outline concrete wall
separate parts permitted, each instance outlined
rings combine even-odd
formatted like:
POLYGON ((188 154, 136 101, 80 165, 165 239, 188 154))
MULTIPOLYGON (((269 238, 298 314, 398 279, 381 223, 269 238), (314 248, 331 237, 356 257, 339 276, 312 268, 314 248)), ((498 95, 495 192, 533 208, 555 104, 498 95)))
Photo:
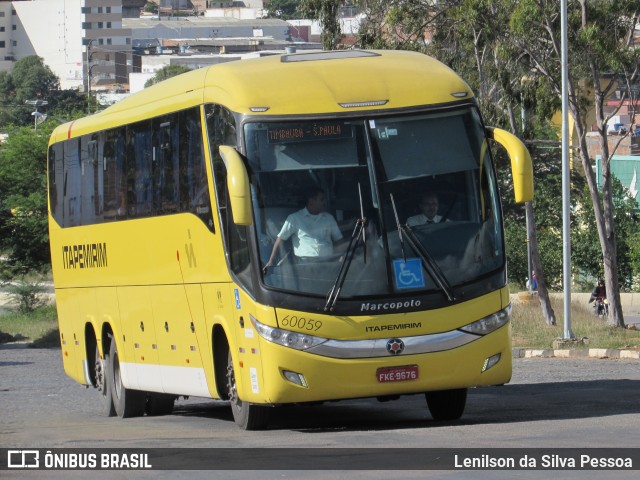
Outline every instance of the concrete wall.
MULTIPOLYGON (((640 293, 621 293, 621 299, 624 315, 640 315, 640 293)), ((588 305, 588 301, 591 293, 571 293, 571 300, 572 304, 577 304, 588 305)), ((562 300, 564 296, 563 293, 550 293, 551 298, 562 300)), ((518 294, 511 294, 510 296, 512 303, 519 303, 520 301, 518 294)))

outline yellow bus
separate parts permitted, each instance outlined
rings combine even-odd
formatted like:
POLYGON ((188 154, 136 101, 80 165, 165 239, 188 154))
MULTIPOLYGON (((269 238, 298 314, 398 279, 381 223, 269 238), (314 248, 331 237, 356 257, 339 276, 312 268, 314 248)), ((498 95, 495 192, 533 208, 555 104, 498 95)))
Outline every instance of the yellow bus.
POLYGON ((70 378, 99 390, 103 415, 127 417, 170 413, 178 396, 195 396, 229 401, 235 422, 243 429, 265 429, 273 406, 366 397, 384 400, 422 393, 434 419, 458 419, 464 412, 468 387, 504 384, 511 378, 510 311, 501 208, 489 138, 504 146, 510 158, 516 202, 530 201, 533 189, 531 158, 520 140, 505 131, 484 126, 470 87, 446 66, 425 55, 408 52, 350 50, 346 51, 288 54, 222 64, 180 75, 133 95, 99 113, 58 127, 50 139, 48 166, 50 244, 64 368, 70 378), (426 203, 436 204, 435 223, 427 223, 426 203), (328 236, 326 243, 307 244, 316 234, 328 236))

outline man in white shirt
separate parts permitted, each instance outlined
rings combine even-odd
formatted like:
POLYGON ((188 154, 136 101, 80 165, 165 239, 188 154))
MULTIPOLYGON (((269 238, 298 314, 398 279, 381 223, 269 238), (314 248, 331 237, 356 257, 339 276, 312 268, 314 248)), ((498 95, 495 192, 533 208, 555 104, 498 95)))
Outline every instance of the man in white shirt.
POLYGON ((271 255, 268 261, 265 265, 265 269, 273 265, 283 242, 292 237, 294 255, 299 258, 315 259, 332 255, 334 242, 341 240, 342 236, 336 221, 332 215, 324 211, 325 207, 325 196, 322 190, 314 187, 308 191, 306 207, 289 215, 275 241, 271 255))
POLYGON ((408 226, 415 226, 434 223, 440 223, 442 220, 442 216, 438 215, 439 202, 437 194, 434 192, 429 192, 422 197, 419 205, 422 213, 408 218, 406 222, 408 226))

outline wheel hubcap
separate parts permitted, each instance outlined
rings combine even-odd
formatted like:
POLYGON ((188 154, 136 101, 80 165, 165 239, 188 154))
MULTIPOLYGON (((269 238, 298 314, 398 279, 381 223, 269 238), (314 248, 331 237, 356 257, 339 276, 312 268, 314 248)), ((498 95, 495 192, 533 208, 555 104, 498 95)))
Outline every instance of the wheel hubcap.
POLYGON ((238 404, 238 399, 235 379, 234 370, 231 364, 227 368, 227 383, 229 399, 233 404, 238 404))
POLYGON ((104 371, 104 362, 97 353, 96 355, 95 370, 95 377, 96 387, 103 395, 105 394, 104 371))

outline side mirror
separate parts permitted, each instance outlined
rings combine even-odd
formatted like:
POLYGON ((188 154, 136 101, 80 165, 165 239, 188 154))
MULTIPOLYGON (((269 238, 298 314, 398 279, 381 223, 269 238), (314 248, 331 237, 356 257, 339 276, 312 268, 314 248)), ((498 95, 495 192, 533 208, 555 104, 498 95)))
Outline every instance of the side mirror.
POLYGON ((219 151, 225 164, 227 171, 227 185, 233 217, 233 220, 236 225, 250 225, 253 223, 250 192, 250 184, 247 171, 240 155, 233 147, 223 145, 219 147, 219 151))
POLYGON ((524 203, 533 200, 533 174, 532 161, 529 152, 523 142, 516 136, 504 130, 498 128, 488 127, 487 132, 488 137, 493 139, 504 147, 510 157, 515 199, 516 203, 524 203))

